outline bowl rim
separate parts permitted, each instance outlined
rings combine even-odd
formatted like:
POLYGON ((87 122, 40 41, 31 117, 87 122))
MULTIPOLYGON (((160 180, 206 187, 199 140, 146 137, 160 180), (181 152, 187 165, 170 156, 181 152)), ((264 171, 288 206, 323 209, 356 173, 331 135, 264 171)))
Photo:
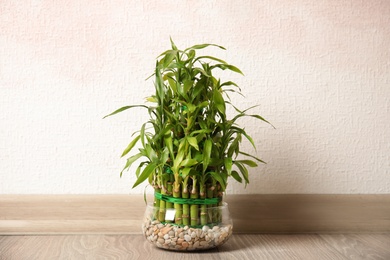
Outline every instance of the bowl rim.
MULTIPOLYGON (((208 210, 213 209, 227 209, 228 207, 228 203, 224 201, 223 200, 222 205, 218 206, 211 207, 207 207, 208 210)), ((146 207, 149 209, 159 209, 160 207, 155 206, 154 207, 153 202, 147 202, 146 207)), ((176 209, 174 208, 164 208, 167 209, 176 209)), ((198 204, 198 206, 203 206, 199 204, 198 204)), ((182 203, 181 205, 183 205, 182 203)), ((190 205, 191 207, 191 204, 190 205)))

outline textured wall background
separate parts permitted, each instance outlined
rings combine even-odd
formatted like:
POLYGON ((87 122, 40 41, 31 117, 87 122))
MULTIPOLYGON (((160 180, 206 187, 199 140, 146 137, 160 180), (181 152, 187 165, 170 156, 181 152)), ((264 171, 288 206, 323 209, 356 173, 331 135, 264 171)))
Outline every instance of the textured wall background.
POLYGON ((14 1, 2 0, 0 6, 0 193, 143 193, 143 187, 130 191, 134 179, 130 171, 121 180, 118 174, 125 161, 118 158, 130 139, 130 135, 148 116, 141 110, 102 120, 103 116, 121 106, 143 102, 153 89, 153 82, 143 80, 152 73, 156 56, 169 47, 169 35, 182 48, 199 43, 209 42, 224 45, 228 51, 209 49, 213 53, 242 69, 247 76, 228 75, 242 87, 247 99, 235 97, 235 101, 245 106, 261 104, 257 111, 275 125, 277 129, 249 120, 241 122, 257 141, 258 153, 268 163, 250 171, 251 183, 246 189, 241 185, 232 182, 227 193, 390 193, 390 1, 332 1, 284 1, 172 1, 106 1, 14 1))

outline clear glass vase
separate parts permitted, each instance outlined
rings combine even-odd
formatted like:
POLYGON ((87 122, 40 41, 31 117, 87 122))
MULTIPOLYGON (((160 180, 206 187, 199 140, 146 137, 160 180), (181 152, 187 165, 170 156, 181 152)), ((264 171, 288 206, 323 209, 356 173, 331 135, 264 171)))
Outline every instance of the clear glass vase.
POLYGON ((202 225, 199 217, 195 225, 181 225, 175 224, 175 218, 177 217, 176 210, 173 208, 161 209, 150 204, 146 206, 142 227, 143 233, 148 241, 160 248, 178 251, 189 251, 210 249, 222 245, 229 239, 232 234, 233 228, 233 224, 230 215, 227 203, 222 203, 222 206, 210 207, 199 206, 199 211, 207 221, 202 225), (159 220, 164 219, 164 221, 159 220))

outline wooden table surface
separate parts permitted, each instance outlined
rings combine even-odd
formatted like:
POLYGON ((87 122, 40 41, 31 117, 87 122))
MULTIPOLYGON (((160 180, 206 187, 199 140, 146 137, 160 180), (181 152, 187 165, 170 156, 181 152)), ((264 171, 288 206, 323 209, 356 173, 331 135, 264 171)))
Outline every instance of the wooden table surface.
POLYGON ((151 244, 141 235, 75 235, 41 236, 0 236, 0 260, 11 260, 82 259, 142 259, 160 260, 167 259, 171 260, 194 259, 204 260, 209 259, 220 259, 227 260, 231 259, 248 260, 270 259, 281 260, 295 259, 312 260, 363 259, 361 260, 374 259, 390 260, 390 234, 368 234, 363 234, 234 234, 227 243, 215 249, 198 252, 175 252, 158 249, 151 244))

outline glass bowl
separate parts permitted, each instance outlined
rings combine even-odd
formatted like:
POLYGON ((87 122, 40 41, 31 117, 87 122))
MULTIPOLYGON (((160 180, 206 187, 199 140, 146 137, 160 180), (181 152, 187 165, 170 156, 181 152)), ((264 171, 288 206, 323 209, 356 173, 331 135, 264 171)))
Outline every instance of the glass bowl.
POLYGON ((202 250, 214 248, 223 244, 229 239, 232 234, 233 226, 227 203, 223 202, 221 206, 214 206, 196 205, 198 216, 191 219, 193 225, 189 225, 177 224, 178 214, 174 208, 164 208, 156 207, 151 204, 146 206, 142 227, 143 234, 149 242, 160 248, 178 251, 185 251, 202 250), (200 214, 203 216, 201 220, 200 214))

